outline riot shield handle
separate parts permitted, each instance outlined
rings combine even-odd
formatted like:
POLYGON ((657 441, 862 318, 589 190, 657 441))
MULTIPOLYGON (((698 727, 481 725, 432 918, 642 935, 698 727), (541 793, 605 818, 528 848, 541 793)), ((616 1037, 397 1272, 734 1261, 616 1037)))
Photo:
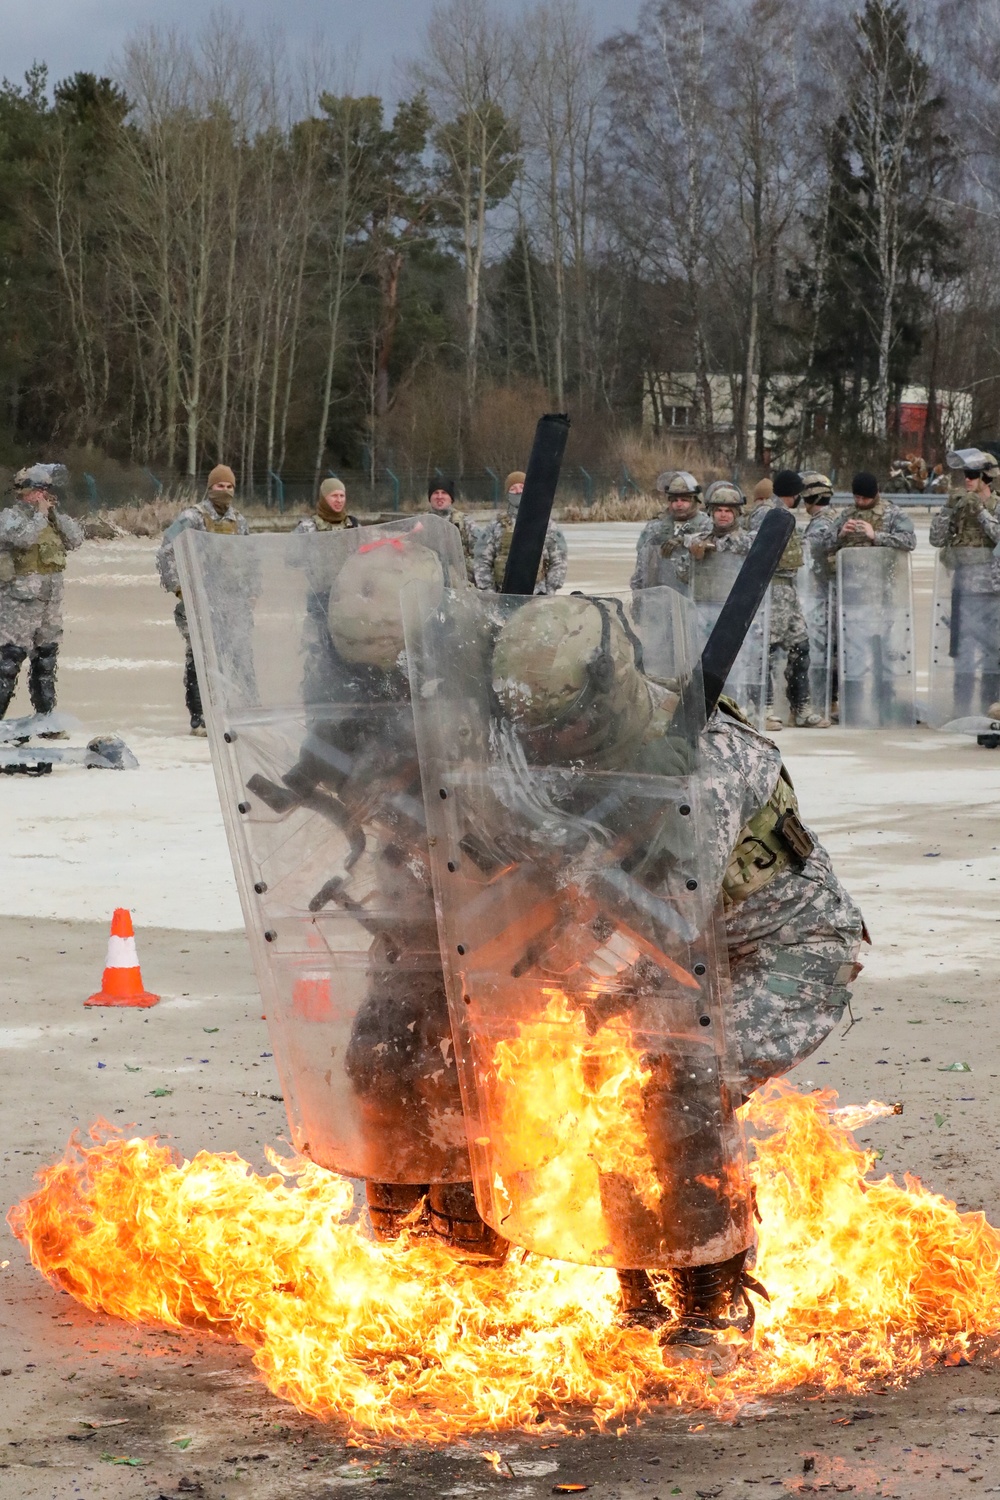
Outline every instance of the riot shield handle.
POLYGON ((566 414, 545 414, 539 420, 525 475, 524 487, 515 522, 501 589, 502 594, 530 595, 534 593, 571 420, 566 414))
POLYGON ((701 657, 706 716, 710 717, 717 705, 726 682, 795 528, 795 518, 791 510, 783 506, 769 511, 760 526, 733 586, 720 611, 701 657))

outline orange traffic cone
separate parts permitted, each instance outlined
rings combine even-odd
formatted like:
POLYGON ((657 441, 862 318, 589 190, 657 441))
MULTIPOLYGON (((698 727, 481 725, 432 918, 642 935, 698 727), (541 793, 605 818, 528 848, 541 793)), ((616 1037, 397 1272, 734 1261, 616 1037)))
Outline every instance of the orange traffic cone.
POLYGON ((93 995, 85 1002, 85 1006, 107 1006, 148 1008, 159 1002, 160 996, 145 992, 138 959, 131 916, 127 909, 117 908, 113 915, 105 968, 103 974, 101 991, 93 995))

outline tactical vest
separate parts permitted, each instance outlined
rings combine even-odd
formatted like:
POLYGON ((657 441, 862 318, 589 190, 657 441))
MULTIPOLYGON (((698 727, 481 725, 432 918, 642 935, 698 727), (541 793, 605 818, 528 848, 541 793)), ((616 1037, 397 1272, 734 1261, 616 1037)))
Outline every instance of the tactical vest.
POLYGON ((12 553, 14 577, 18 577, 33 574, 49 575, 66 570, 67 555, 62 538, 56 528, 47 524, 34 544, 26 549, 13 549, 12 553))
POLYGON ((227 519, 216 514, 212 516, 205 515, 205 522, 206 530, 214 534, 235 534, 238 529, 238 523, 236 519, 227 519))
POLYGON ((797 529, 792 534, 788 544, 782 555, 777 568, 778 573, 793 573, 804 566, 804 556, 800 534, 797 529))
POLYGON ((995 495, 986 500, 976 495, 973 503, 963 497, 953 509, 949 527, 948 549, 986 549, 993 550, 993 544, 986 535, 978 518, 980 509, 985 509, 992 514, 996 512, 997 502, 995 495))
MULTIPOLYGON (((501 590, 511 545, 514 528, 514 519, 506 515, 500 519, 500 535, 493 567, 494 584, 497 591, 501 590)), ((539 575, 539 580, 543 579, 547 572, 547 560, 543 552, 539 575)))
MULTIPOLYGON (((733 906, 762 889, 783 870, 790 867, 802 867, 816 845, 799 818, 797 798, 789 775, 783 764, 776 788, 768 802, 751 818, 741 831, 724 876, 722 886, 724 907, 733 906)), ((730 699, 722 698, 718 704, 721 711, 745 725, 750 722, 730 699)))
POLYGON ((871 508, 861 509, 853 505, 843 513, 838 530, 838 542, 840 547, 872 546, 866 537, 861 534, 851 533, 844 535, 843 524, 850 520, 863 520, 868 522, 876 532, 884 532, 886 528, 886 521, 890 508, 888 503, 881 496, 871 508))
POLYGON ((345 513, 340 521, 330 521, 316 512, 313 518, 317 531, 330 531, 340 529, 351 529, 358 526, 357 518, 345 513))

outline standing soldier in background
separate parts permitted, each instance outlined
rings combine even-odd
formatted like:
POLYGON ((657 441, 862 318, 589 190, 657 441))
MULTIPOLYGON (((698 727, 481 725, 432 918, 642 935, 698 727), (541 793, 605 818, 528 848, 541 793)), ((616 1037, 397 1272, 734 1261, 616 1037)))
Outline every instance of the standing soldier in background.
POLYGON ((474 582, 474 554, 476 539, 476 529, 464 513, 454 508, 454 482, 449 479, 433 479, 428 482, 428 505, 431 512, 453 523, 458 532, 466 562, 466 571, 469 582, 474 582))
MULTIPOLYGON (((515 471, 508 475, 505 485, 506 513, 480 529, 476 538, 473 568, 473 580, 477 589, 499 591, 502 585, 518 510, 525 480, 524 471, 515 471)), ((550 522, 547 531, 535 594, 555 594, 565 582, 568 568, 568 553, 566 541, 562 530, 550 522)))
MULTIPOLYGON (((15 503, 0 513, 0 719, 6 714, 15 690, 21 664, 29 657, 28 687, 32 706, 37 714, 52 713, 56 704, 56 672, 59 644, 62 634, 63 577, 68 551, 78 548, 84 539, 81 527, 58 509, 58 490, 69 478, 63 465, 39 464, 19 470, 14 478, 15 503)), ((48 730, 42 738, 66 738, 60 730, 48 730)))
POLYGON ((1000 540, 1000 519, 990 481, 996 461, 979 449, 965 449, 947 453, 948 468, 962 473, 963 490, 951 493, 946 503, 932 517, 929 536, 931 545, 941 550, 941 562, 952 575, 947 609, 948 653, 954 664, 953 716, 960 719, 978 711, 990 715, 1000 695, 1000 591, 993 567, 993 549, 1000 540), (973 704, 978 678, 980 703, 973 704))
POLYGON ((835 722, 837 717, 837 615, 835 555, 830 554, 838 517, 832 509, 833 485, 828 476, 817 471, 804 471, 802 475, 801 501, 809 519, 802 536, 804 567, 799 576, 800 598, 809 636, 811 682, 815 685, 810 695, 813 702, 829 699, 829 718, 835 722), (828 672, 828 685, 823 681, 828 672))
MULTIPOLYGON (((873 727, 912 720, 912 634, 909 616, 909 568, 892 568, 888 557, 884 567, 873 567, 867 573, 853 566, 840 582, 843 592, 838 601, 842 648, 838 663, 840 721, 850 726, 873 727)), ((881 495, 876 475, 862 470, 852 480, 853 505, 838 516, 829 531, 821 534, 817 547, 835 568, 837 552, 847 549, 881 549, 891 554, 912 552, 917 544, 913 523, 904 512, 881 495)))
POLYGON ((752 545, 752 538, 740 525, 740 516, 746 502, 744 496, 737 486, 725 480, 718 480, 709 485, 704 498, 704 504, 709 524, 708 528, 688 535, 685 539, 685 546, 695 560, 700 563, 711 552, 745 555, 752 545))
MULTIPOLYGON (((809 635, 798 592, 797 576, 805 561, 801 536, 797 531, 792 534, 772 583, 771 618, 768 681, 768 729, 779 730, 785 721, 770 711, 773 700, 773 658, 782 651, 785 655, 785 682, 788 704, 793 724, 801 728, 829 728, 829 720, 815 710, 810 702, 810 650, 809 635)), ((768 510, 782 506, 792 510, 798 506, 803 485, 802 477, 797 471, 781 470, 774 477, 772 498, 762 500, 748 518, 748 530, 754 535, 768 510)))
POLYGON ((249 528, 245 517, 234 508, 235 476, 231 468, 221 464, 213 468, 208 477, 206 495, 199 503, 185 509, 166 529, 156 559, 162 588, 178 597, 173 616, 185 643, 184 688, 192 735, 202 737, 206 734, 202 704, 190 639, 190 634, 174 556, 174 544, 178 535, 187 528, 219 534, 249 535, 249 528))
POLYGON ((751 494, 747 510, 743 517, 742 524, 749 528, 753 517, 759 508, 769 508, 774 495, 774 486, 771 478, 765 477, 756 484, 751 494))
POLYGON ((912 552, 916 545, 916 536, 912 522, 902 509, 885 499, 880 493, 876 475, 863 471, 854 476, 852 487, 854 504, 839 515, 830 530, 827 550, 831 555, 845 547, 883 547, 912 552))
POLYGON ((345 483, 334 475, 322 482, 313 516, 302 518, 294 529, 299 533, 312 533, 354 528, 359 525, 357 518, 347 512, 347 501, 345 483))
POLYGON ((658 476, 655 482, 656 491, 665 496, 666 509, 646 524, 637 542, 636 566, 631 579, 633 593, 648 588, 686 584, 690 579, 691 556, 684 544, 687 536, 705 534, 711 530, 712 522, 700 507, 700 488, 693 475, 685 471, 666 471, 658 476))

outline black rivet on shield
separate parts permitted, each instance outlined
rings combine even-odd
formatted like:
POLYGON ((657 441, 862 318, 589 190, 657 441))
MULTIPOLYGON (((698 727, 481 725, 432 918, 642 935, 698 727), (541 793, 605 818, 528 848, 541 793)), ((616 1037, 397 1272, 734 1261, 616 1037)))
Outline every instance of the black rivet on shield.
POLYGON ((246 802, 240 802, 238 805, 238 811, 242 814, 247 814, 250 810, 250 804, 246 802))
POLYGON ((442 788, 439 791, 439 795, 442 800, 447 800, 448 794, 446 790, 442 788))
POLYGON ((686 888, 690 891, 695 891, 698 887, 698 881, 694 879, 689 879, 686 883, 686 888))
POLYGON ((711 1025, 711 1017, 704 1015, 699 1018, 699 1024, 703 1027, 707 1027, 711 1025))
POLYGON ((256 882, 254 886, 254 891, 259 895, 265 894, 268 888, 266 883, 261 881, 262 882, 256 882))
POLYGON ((447 866, 448 872, 455 873, 457 868, 456 864, 452 861, 448 861, 447 866))
POLYGON ((467 1006, 472 1004, 472 1000, 470 995, 463 995, 463 1001, 467 1006))
POLYGON ((265 940, 270 943, 275 941, 277 937, 277 933, 273 930, 267 930, 264 934, 265 940))
POLYGON ((691 807, 686 804, 682 804, 679 808, 679 812, 681 816, 689 816, 691 812, 691 807))
POLYGON ((464 956, 466 952, 465 946, 461 944, 457 945, 457 950, 458 954, 464 956))
POLYGON ((224 741, 228 744, 233 743, 236 738, 236 733, 227 730, 224 734, 224 741))
POLYGON ((694 965, 693 973, 697 976, 704 976, 707 971, 706 966, 704 963, 699 962, 694 965))

